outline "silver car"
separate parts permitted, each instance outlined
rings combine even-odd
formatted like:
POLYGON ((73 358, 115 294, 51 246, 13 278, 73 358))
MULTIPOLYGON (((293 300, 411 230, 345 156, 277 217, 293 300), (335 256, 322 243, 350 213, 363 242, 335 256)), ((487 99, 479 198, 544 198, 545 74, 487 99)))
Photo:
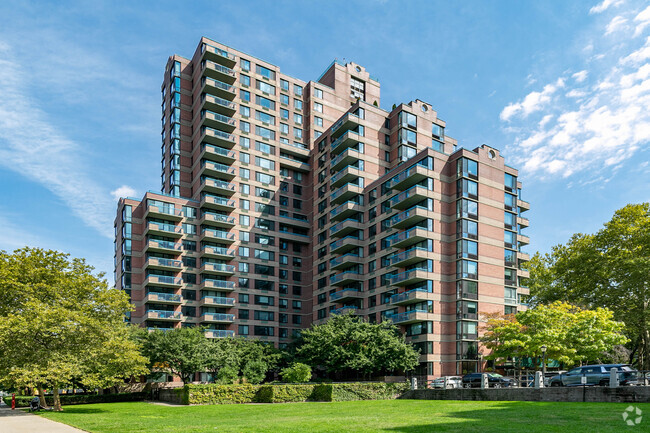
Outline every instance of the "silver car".
POLYGON ((444 388, 444 381, 446 377, 447 381, 447 389, 462 388, 462 377, 459 376, 445 376, 443 377, 437 378, 432 381, 430 385, 431 388, 436 388, 440 389, 444 388))

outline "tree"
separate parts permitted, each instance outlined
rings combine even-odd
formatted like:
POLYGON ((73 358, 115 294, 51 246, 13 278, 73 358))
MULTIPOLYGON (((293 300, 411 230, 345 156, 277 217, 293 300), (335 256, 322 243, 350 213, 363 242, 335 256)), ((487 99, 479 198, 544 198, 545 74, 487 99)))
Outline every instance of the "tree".
POLYGON ((529 285, 531 294, 530 303, 534 305, 547 304, 556 301, 565 301, 588 308, 603 307, 612 311, 616 320, 624 321, 631 346, 630 362, 637 362, 640 369, 650 370, 650 312, 649 308, 650 296, 650 203, 627 205, 617 211, 609 222, 595 234, 576 234, 564 245, 556 245, 548 255, 536 254, 527 265, 530 271, 529 285))
POLYGON ((379 372, 410 371, 418 365, 419 355, 412 345, 405 342, 405 338, 391 322, 384 322, 376 324, 370 323, 350 314, 332 316, 327 322, 303 331, 300 344, 296 350, 297 357, 313 367, 321 366, 329 373, 342 372, 354 372, 368 375, 379 372))
POLYGON ((87 387, 112 386, 132 376, 146 373, 146 359, 140 355, 138 346, 129 337, 124 315, 133 309, 125 292, 109 288, 102 274, 93 274, 94 269, 82 259, 70 259, 67 254, 35 248, 22 248, 10 254, 0 250, 0 318, 0 377, 4 385, 12 387, 34 387, 40 391, 42 402, 46 404, 43 388, 52 388, 54 410, 61 410, 58 389, 77 381, 87 387))
POLYGON ((196 373, 204 370, 208 361, 209 343, 205 337, 202 328, 194 327, 182 327, 169 330, 155 330, 146 334, 143 345, 143 351, 150 361, 151 370, 167 371, 180 377, 183 382, 187 383, 192 381, 192 376, 196 373))
POLYGON ((555 302, 550 305, 542 305, 507 317, 492 317, 488 320, 484 334, 481 340, 491 352, 486 359, 532 358, 539 360, 542 356, 542 347, 546 346, 546 357, 568 365, 584 361, 597 361, 617 345, 625 343, 627 339, 622 333, 624 325, 613 320, 613 313, 606 309, 584 310, 566 303, 555 302))
POLYGON ((269 371, 275 369, 282 355, 280 351, 276 349, 270 344, 257 340, 252 340, 244 338, 228 338, 224 339, 217 339, 209 343, 206 368, 220 383, 233 383, 241 378, 245 378, 248 382, 257 383, 263 381, 269 371))
POLYGON ((281 371, 281 375, 284 382, 291 383, 303 383, 307 382, 311 379, 312 375, 311 367, 307 365, 302 363, 296 362, 281 371))

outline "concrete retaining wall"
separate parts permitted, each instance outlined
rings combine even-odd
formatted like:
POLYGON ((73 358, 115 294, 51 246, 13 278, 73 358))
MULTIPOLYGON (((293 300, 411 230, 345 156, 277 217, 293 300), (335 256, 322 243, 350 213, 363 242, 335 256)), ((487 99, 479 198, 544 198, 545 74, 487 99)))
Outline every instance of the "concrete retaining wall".
POLYGON ((533 401, 556 402, 627 402, 631 403, 640 402, 650 402, 650 387, 642 386, 629 386, 616 388, 602 387, 554 387, 537 389, 533 388, 471 389, 432 389, 410 390, 403 394, 399 399, 440 400, 467 400, 490 401, 533 401))

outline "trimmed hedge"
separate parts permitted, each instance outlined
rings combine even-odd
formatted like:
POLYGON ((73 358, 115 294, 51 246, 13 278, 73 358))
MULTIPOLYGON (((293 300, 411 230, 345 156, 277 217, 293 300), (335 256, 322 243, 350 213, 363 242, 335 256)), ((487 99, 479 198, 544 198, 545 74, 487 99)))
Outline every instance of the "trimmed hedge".
POLYGON ((338 383, 336 384, 280 384, 258 385, 247 384, 237 385, 219 385, 215 384, 201 385, 188 385, 175 391, 181 393, 180 400, 184 404, 229 404, 252 403, 276 403, 318 401, 324 402, 339 401, 370 400, 394 399, 409 389, 408 383, 338 383))
MULTIPOLYGON (((71 405, 97 403, 125 402, 132 401, 144 401, 151 394, 144 392, 138 392, 136 393, 130 393, 108 394, 101 395, 95 394, 60 394, 61 406, 71 405)), ((16 395, 16 407, 29 407, 30 402, 33 398, 33 396, 20 396, 16 395)), ((49 406, 53 405, 53 396, 47 394, 46 398, 49 406)), ((10 406, 11 404, 11 396, 4 396, 5 403, 10 406)))

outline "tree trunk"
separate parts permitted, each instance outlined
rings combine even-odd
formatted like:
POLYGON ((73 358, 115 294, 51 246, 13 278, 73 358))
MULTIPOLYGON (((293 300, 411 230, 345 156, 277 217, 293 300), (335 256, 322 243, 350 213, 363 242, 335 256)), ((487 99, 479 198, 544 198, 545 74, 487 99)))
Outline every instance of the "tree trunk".
POLYGON ((40 402, 41 406, 45 408, 49 408, 45 397, 45 393, 43 388, 40 384, 38 387, 38 393, 40 398, 40 402))
POLYGON ((53 387, 53 410, 56 411, 62 411, 62 410, 59 393, 58 385, 56 383, 53 387))

